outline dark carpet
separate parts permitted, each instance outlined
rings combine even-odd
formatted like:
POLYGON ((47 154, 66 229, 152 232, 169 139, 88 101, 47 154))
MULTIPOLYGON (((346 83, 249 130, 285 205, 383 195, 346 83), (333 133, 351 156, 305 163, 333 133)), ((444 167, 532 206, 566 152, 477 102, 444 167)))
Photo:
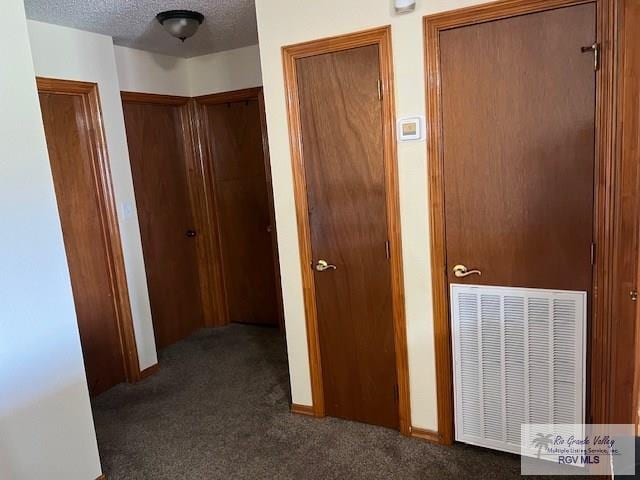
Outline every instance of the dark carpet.
POLYGON ((267 328, 233 325, 227 327, 203 330, 160 353, 160 372, 136 385, 122 384, 96 398, 93 407, 99 446, 104 471, 109 480, 279 479, 504 479, 519 478, 520 464, 518 456, 467 446, 442 447, 419 440, 402 437, 397 431, 331 418, 319 419, 291 414, 289 410, 289 388, 285 344, 277 330, 267 328))

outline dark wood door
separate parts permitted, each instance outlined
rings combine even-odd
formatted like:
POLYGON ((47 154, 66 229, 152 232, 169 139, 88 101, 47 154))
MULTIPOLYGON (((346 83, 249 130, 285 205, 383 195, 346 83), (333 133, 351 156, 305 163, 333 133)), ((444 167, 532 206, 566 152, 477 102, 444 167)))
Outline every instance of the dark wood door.
POLYGON ((638 329, 638 289, 640 270, 640 163, 637 156, 640 151, 640 56, 640 3, 636 0, 626 0, 621 3, 620 53, 618 71, 622 79, 619 92, 618 126, 621 158, 616 223, 616 230, 613 257, 614 267, 612 272, 614 289, 611 319, 611 367, 605 371, 610 380, 608 423, 640 423, 638 413, 640 406, 640 333, 638 329))
POLYGON ((591 291, 594 188, 595 77, 593 52, 582 52, 581 47, 592 45, 596 38, 596 4, 585 4, 444 31, 440 36, 441 56, 447 273, 450 282, 523 287, 591 291), (483 273, 457 279, 451 270, 458 263, 483 273))
POLYGON ((96 134, 89 127, 88 111, 82 95, 40 93, 40 102, 67 258, 88 384, 91 395, 96 395, 125 380, 125 375, 109 261, 106 226, 102 224, 97 175, 93 168, 94 147, 98 142, 91 136, 96 134))
POLYGON ((214 180, 223 277, 230 322, 277 325, 279 316, 277 291, 272 242, 273 225, 271 220, 259 105, 256 99, 204 106, 212 151, 212 168, 214 180))
POLYGON ((336 267, 314 272, 322 375, 326 414, 398 429, 398 409, 395 392, 397 387, 393 327, 390 262, 387 257, 387 225, 384 175, 382 107, 378 92, 380 73, 378 45, 303 58, 297 61, 297 79, 299 91, 303 157, 306 180, 313 261, 316 266, 321 259, 336 267))
POLYGON ((181 106, 161 104, 130 102, 124 101, 124 114, 135 192, 156 342, 159 348, 163 348, 185 337, 203 325, 203 313, 200 293, 194 224, 188 188, 181 106))

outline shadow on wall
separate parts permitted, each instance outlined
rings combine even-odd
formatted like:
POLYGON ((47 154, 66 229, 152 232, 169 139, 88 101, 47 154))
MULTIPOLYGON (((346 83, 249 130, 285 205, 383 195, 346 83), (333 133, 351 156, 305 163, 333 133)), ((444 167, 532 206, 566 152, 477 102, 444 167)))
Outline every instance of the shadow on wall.
POLYGON ((38 473, 47 478, 96 478, 100 475, 100 463, 86 384, 84 378, 77 382, 68 384, 54 392, 38 397, 28 404, 3 412, 0 418, 0 479, 8 479, 33 478, 38 473), (75 422, 68 422, 68 418, 74 418, 75 422), (69 399, 80 399, 74 402, 69 399))

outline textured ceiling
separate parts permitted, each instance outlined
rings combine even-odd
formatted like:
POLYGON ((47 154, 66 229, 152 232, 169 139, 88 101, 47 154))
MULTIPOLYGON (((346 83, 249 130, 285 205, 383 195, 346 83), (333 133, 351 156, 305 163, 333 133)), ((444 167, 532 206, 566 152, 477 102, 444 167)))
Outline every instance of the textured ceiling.
POLYGON ((190 57, 257 44, 257 30, 254 0, 43 0, 25 0, 27 17, 31 19, 103 34, 113 36, 115 44, 180 57, 190 57), (154 18, 157 13, 172 9, 185 9, 198 11, 205 16, 204 22, 194 36, 183 43, 166 33, 154 18))

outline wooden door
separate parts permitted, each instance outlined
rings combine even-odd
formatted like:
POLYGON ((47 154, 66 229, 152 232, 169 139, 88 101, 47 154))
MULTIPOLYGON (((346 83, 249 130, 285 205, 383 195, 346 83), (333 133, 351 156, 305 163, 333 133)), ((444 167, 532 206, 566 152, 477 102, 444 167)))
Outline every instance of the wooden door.
POLYGON ((110 256, 107 242, 108 234, 101 208, 101 200, 99 194, 99 174, 94 168, 95 147, 98 143, 96 130, 91 129, 91 123, 84 95, 40 92, 39 96, 46 138, 71 281, 88 385, 92 396, 102 392, 126 379, 114 296, 115 290, 110 269, 110 256))
POLYGON ((125 100, 123 104, 126 129, 147 278, 157 348, 163 348, 187 336, 196 329, 203 326, 203 313, 200 292, 194 221, 191 208, 185 159, 186 149, 183 120, 183 106, 179 105, 125 100))
POLYGON ((595 95, 594 52, 581 52, 582 47, 592 45, 596 39, 596 4, 584 4, 447 30, 440 33, 443 151, 447 275, 450 282, 486 285, 591 291, 594 195, 595 95), (459 264, 482 271, 480 275, 457 278, 452 269, 459 264))
POLYGON ((640 164, 637 157, 640 150, 640 55, 640 1, 626 0, 620 3, 620 54, 618 68, 620 78, 618 127, 621 159, 617 206, 615 243, 613 264, 614 288, 612 307, 611 346, 611 367, 606 371, 610 380, 609 407, 607 419, 608 423, 632 423, 640 425, 640 332, 638 316, 638 285, 640 278, 640 164), (634 392, 633 398, 628 394, 634 392))
POLYGON ((258 97, 241 101, 203 105, 211 148, 212 165, 223 278, 229 321, 253 324, 277 325, 279 320, 278 298, 273 251, 273 225, 270 212, 271 205, 268 190, 258 97))
POLYGON ((306 183, 311 244, 314 267, 326 261, 329 267, 323 271, 315 270, 315 291, 322 376, 326 414, 394 428, 399 427, 393 325, 390 263, 388 257, 382 110, 378 87, 380 77, 379 46, 373 45, 303 58, 296 61, 303 158, 306 183))

